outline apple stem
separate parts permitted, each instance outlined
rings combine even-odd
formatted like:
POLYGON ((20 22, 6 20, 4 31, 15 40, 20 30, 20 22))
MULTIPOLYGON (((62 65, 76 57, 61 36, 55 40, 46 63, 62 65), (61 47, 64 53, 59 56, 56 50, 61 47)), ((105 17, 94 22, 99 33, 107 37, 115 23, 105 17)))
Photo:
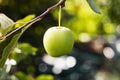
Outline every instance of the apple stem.
POLYGON ((59 9, 58 20, 58 27, 62 26, 61 25, 61 6, 60 4, 59 9))

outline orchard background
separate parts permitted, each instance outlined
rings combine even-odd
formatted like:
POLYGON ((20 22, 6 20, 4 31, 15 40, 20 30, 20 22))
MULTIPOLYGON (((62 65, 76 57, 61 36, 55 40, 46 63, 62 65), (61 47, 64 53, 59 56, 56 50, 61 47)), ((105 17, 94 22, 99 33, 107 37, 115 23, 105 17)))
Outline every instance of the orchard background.
MULTIPOLYGON (((71 29, 73 32, 75 36, 75 41, 74 46, 72 52, 68 55, 56 58, 48 56, 43 46, 43 36, 46 30, 51 27, 53 26, 57 26, 58 24, 58 10, 57 8, 51 11, 41 20, 32 25, 31 27, 26 30, 20 38, 14 50, 9 56, 6 63, 2 69, 1 68, 0 75, 1 75, 0 80, 120 80, 120 76, 119 78, 120 72, 120 38, 119 40, 120 34, 120 1, 118 0, 95 0, 96 5, 98 6, 102 14, 98 14, 93 11, 89 6, 86 0, 66 0, 65 5, 66 6, 62 8, 62 25, 67 27, 71 29)), ((34 16, 37 16, 42 13, 49 7, 57 3, 59 1, 57 0, 0 0, 0 12, 5 14, 6 15, 14 21, 18 21, 25 22, 27 21, 34 16)))

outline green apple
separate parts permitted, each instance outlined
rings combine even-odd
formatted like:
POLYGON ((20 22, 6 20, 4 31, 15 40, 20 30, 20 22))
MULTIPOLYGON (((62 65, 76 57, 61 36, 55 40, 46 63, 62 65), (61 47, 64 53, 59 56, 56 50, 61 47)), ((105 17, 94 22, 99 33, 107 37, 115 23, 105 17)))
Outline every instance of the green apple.
POLYGON ((57 57, 65 55, 69 53, 70 53, 71 49, 72 50, 74 42, 74 37, 73 32, 69 29, 65 27, 61 27, 63 26, 59 27, 55 26, 56 27, 52 27, 47 30, 44 35, 43 40, 43 44, 45 49, 48 54, 49 55, 53 57, 57 57))

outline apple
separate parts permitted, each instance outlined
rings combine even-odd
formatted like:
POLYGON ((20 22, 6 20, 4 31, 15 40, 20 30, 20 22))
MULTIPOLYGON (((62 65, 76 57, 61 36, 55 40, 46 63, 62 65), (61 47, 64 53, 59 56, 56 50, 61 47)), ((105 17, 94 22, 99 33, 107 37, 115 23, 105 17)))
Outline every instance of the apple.
POLYGON ((68 28, 62 26, 60 27, 54 26, 56 27, 52 27, 47 30, 44 35, 43 40, 43 44, 45 49, 48 54, 49 55, 53 57, 57 57, 61 56, 66 55, 72 50, 74 42, 74 36, 72 31, 68 28))

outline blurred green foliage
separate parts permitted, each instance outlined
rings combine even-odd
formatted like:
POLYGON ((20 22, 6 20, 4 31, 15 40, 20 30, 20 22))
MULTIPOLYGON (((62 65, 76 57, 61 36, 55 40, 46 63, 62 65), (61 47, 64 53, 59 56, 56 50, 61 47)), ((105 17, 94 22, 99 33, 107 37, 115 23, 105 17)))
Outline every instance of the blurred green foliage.
POLYGON ((17 64, 20 60, 24 59, 29 55, 36 55, 37 48, 31 46, 30 44, 26 43, 20 43, 22 44, 17 44, 17 46, 14 50, 12 54, 11 58, 16 60, 17 62, 17 64))
POLYGON ((108 13, 111 19, 114 23, 120 24, 120 17, 119 19, 120 13, 120 4, 119 6, 120 2, 119 0, 113 1, 115 0, 111 0, 110 3, 111 6, 109 6, 109 10, 108 13))
MULTIPOLYGON (((53 10, 40 21, 34 24, 28 29, 24 33, 19 40, 19 42, 13 53, 9 55, 9 59, 13 59, 16 61, 16 65, 12 65, 11 69, 7 75, 4 75, 4 78, 8 78, 11 80, 33 80, 31 79, 40 80, 54 80, 67 80, 96 80, 100 79, 107 80, 118 80, 120 79, 118 75, 119 75, 120 66, 119 62, 120 60, 119 49, 116 48, 117 45, 119 47, 119 35, 120 26, 118 25, 120 20, 119 21, 120 9, 120 1, 118 0, 95 0, 96 4, 100 7, 101 13, 100 15, 93 12, 90 8, 86 1, 87 0, 66 0, 66 5, 62 10, 62 26, 68 27, 69 28, 74 32, 75 38, 75 44, 73 50, 68 56, 70 56, 74 57, 77 61, 76 65, 75 66, 71 68, 66 70, 62 70, 59 74, 54 73, 53 69, 57 66, 52 65, 45 62, 44 59, 46 53, 43 46, 42 41, 44 33, 48 28, 54 26, 58 25, 58 9, 53 10), (105 55, 105 50, 106 50, 109 55, 105 55), (110 53, 114 56, 112 59, 110 53)), ((59 1, 57 0, 5 0, 0 0, 0 12, 5 14, 15 21, 19 20, 18 22, 26 22, 26 18, 25 20, 21 20, 20 19, 31 14, 35 14, 37 16, 43 12, 49 7, 59 1)), ((15 26, 17 27, 20 25, 18 24, 15 26)), ((57 67, 62 66, 58 64, 57 67)))
POLYGON ((48 75, 44 74, 43 75, 39 75, 36 79, 37 80, 54 80, 53 76, 52 75, 48 75))

